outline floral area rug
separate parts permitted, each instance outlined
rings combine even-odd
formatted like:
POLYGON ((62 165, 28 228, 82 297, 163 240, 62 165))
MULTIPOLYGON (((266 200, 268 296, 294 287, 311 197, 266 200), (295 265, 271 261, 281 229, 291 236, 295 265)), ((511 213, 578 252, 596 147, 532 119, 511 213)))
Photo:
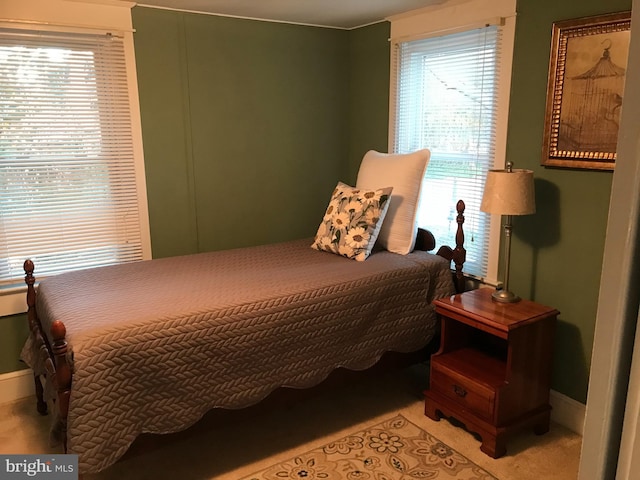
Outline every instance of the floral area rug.
POLYGON ((357 480, 407 480, 411 479, 466 480, 496 480, 498 479, 439 440, 399 415, 384 422, 268 468, 246 478, 243 480, 276 480, 289 479, 312 480, 320 479, 357 480))

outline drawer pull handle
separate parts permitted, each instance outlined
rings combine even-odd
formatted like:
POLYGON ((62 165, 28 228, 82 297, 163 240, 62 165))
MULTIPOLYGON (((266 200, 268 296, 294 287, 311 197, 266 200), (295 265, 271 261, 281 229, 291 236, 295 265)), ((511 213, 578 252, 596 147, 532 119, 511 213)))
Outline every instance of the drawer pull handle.
POLYGON ((464 398, 467 394, 467 391, 463 388, 457 385, 453 385, 453 390, 457 396, 464 398))

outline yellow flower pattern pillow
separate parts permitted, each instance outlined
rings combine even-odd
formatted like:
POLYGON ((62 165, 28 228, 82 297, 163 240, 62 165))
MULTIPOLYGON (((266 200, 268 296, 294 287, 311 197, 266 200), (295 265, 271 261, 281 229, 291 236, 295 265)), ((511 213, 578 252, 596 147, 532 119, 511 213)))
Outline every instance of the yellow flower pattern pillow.
POLYGON ((312 248, 333 253, 362 262, 369 256, 374 245, 389 206, 389 199, 392 191, 392 187, 370 190, 352 187, 341 182, 338 182, 316 235, 312 248))

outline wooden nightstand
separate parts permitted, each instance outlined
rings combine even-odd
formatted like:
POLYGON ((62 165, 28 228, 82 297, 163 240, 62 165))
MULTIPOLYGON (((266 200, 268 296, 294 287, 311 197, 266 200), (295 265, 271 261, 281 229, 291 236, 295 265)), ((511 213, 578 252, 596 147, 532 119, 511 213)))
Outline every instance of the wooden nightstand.
POLYGON ((478 434, 482 439, 481 450, 494 459, 506 454, 505 438, 515 430, 531 427, 537 435, 549 431, 550 409, 549 398, 553 337, 558 310, 526 300, 510 304, 494 302, 491 297, 493 289, 483 288, 434 301, 435 307, 442 320, 440 350, 431 357, 430 388, 425 393, 425 414, 436 422, 442 416, 452 417, 464 423, 468 430, 478 434))

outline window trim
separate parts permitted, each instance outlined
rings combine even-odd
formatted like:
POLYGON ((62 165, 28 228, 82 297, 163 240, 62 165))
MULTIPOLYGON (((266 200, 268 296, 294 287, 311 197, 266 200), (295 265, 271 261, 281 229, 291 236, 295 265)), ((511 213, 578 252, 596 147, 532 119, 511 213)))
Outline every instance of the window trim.
MULTIPOLYGON (((136 4, 129 2, 116 2, 105 0, 101 2, 76 0, 72 2, 57 0, 9 0, 3 11, 4 18, 0 19, 0 23, 15 29, 59 31, 64 32, 85 32, 104 33, 108 31, 123 37, 130 108, 136 182, 138 186, 138 202, 142 252, 143 259, 151 259, 152 255, 148 209, 140 108, 139 101, 131 9, 136 4)), ((0 290, 0 317, 23 313, 27 310, 25 295, 27 285, 11 285, 0 290)), ((35 275, 38 279, 36 264, 35 275)))
MULTIPOLYGON (((389 119, 388 145, 395 145, 397 81, 397 63, 394 64, 395 44, 408 41, 456 33, 488 24, 495 24, 498 20, 502 25, 502 37, 500 70, 498 88, 494 168, 504 168, 506 161, 506 148, 513 55, 515 38, 516 0, 471 0, 457 5, 428 7, 389 18, 391 25, 389 119)), ((500 216, 491 215, 487 276, 481 280, 486 284, 495 285, 499 283, 498 272, 502 232, 500 216)))

